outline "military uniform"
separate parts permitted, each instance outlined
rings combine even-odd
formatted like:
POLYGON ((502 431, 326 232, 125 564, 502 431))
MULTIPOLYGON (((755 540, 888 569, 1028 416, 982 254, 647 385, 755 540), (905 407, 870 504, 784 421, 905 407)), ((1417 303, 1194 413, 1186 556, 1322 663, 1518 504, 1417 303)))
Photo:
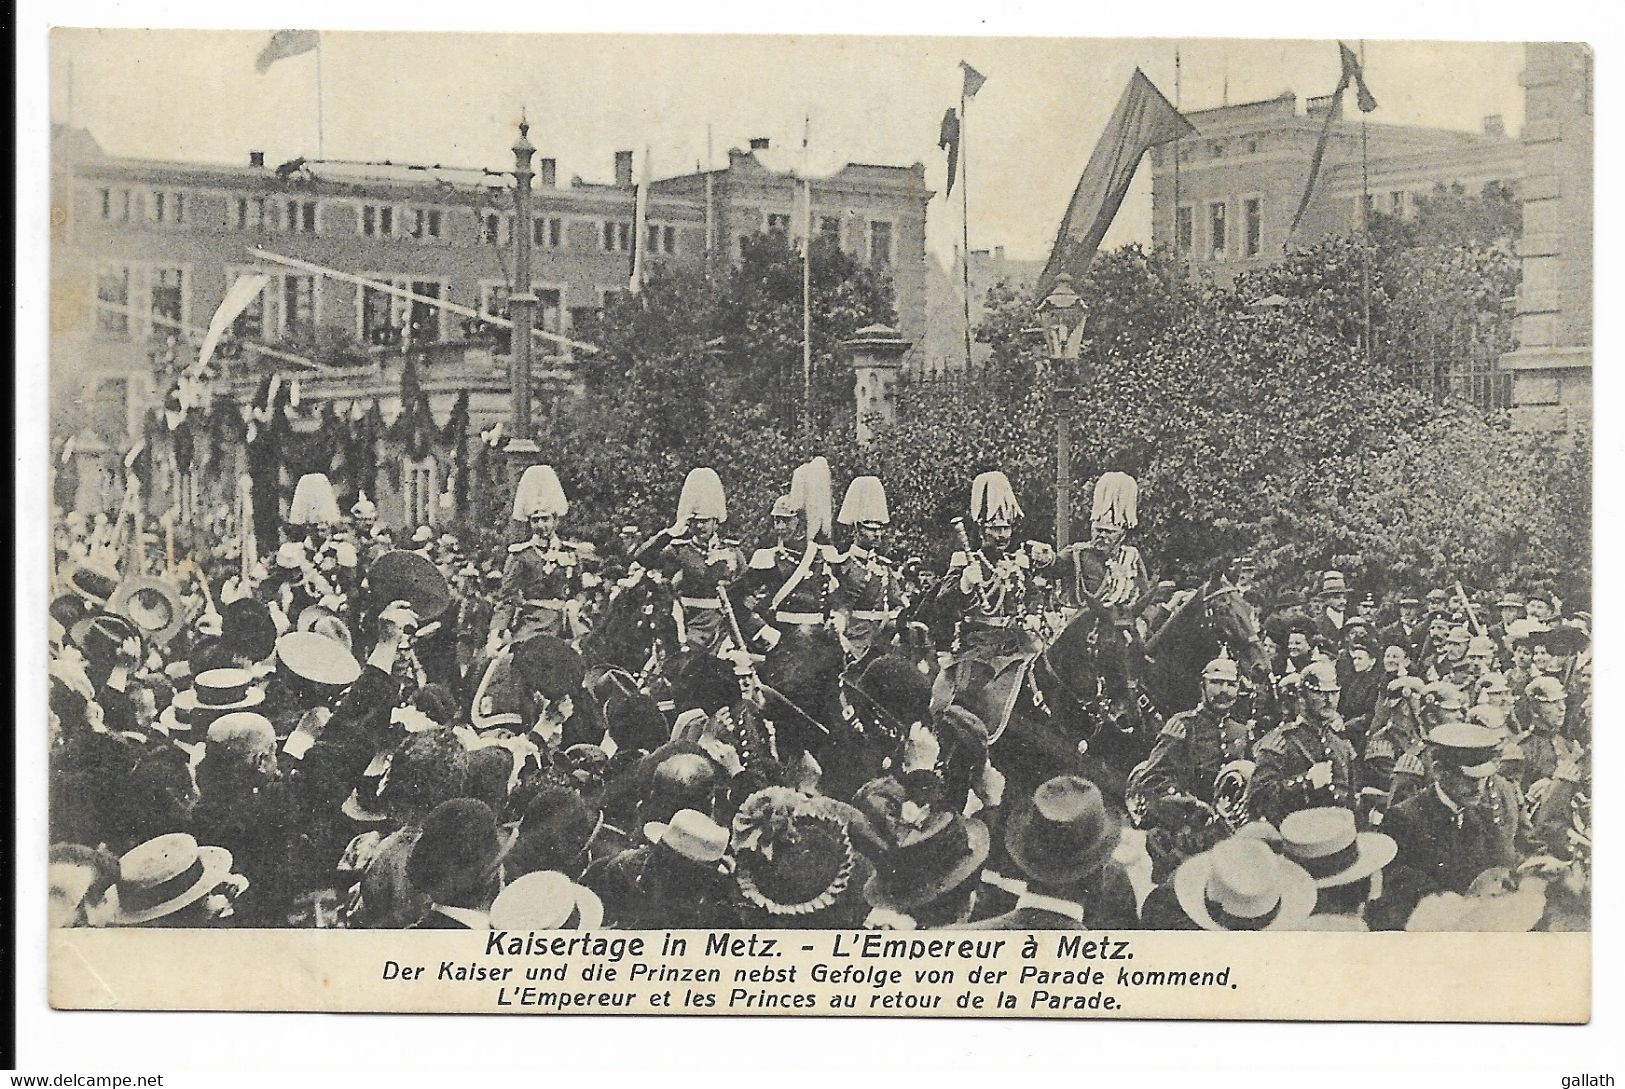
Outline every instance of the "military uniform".
POLYGON ((1041 566, 1032 559, 1033 541, 1025 545, 1002 550, 990 544, 970 553, 957 551, 951 559, 943 599, 959 616, 956 643, 961 653, 993 648, 1005 653, 1023 650, 1037 651, 1036 642, 1025 626, 1040 605, 1033 583, 1034 570, 1041 566), (967 588, 965 574, 973 564, 981 570, 982 582, 967 588))
POLYGON ((835 588, 830 598, 847 657, 852 660, 862 659, 876 649, 887 625, 896 619, 907 602, 899 568, 890 558, 854 545, 846 553, 838 555, 834 566, 835 588))
POLYGON ((1520 856, 1517 847, 1523 823, 1517 790, 1498 774, 1486 778, 1480 799, 1462 806, 1450 800, 1436 783, 1389 811, 1381 828, 1397 842, 1399 865, 1422 877, 1431 890, 1464 893, 1484 870, 1502 866, 1515 866, 1520 856))
POLYGON ((1212 805, 1214 783, 1220 771, 1230 762, 1247 758, 1250 737, 1247 726, 1202 704, 1192 710, 1177 714, 1167 721, 1143 766, 1135 773, 1127 789, 1148 800, 1168 794, 1186 794, 1212 805))
POLYGON ((1255 751, 1256 766, 1247 793, 1247 808, 1250 813, 1278 825, 1284 817, 1301 809, 1325 806, 1353 808, 1355 755, 1352 745, 1333 729, 1312 724, 1301 717, 1273 730, 1258 742, 1255 751), (1309 783, 1308 773, 1312 765, 1328 761, 1331 766, 1331 780, 1326 787, 1314 787, 1309 783))
POLYGON ((1413 795, 1426 781, 1429 764, 1423 737, 1397 721, 1389 720, 1377 729, 1368 740, 1361 768, 1360 785, 1363 791, 1381 792, 1387 799, 1386 807, 1390 808, 1413 795))
MULTIPOLYGON (((737 540, 714 535, 708 540, 699 540, 691 536, 673 537, 662 531, 639 549, 634 559, 644 567, 660 571, 670 580, 678 595, 674 613, 682 640, 690 649, 709 654, 719 653, 732 638, 719 587, 726 587, 740 576, 747 566, 737 540)), ((748 640, 760 626, 736 611, 742 632, 748 640)))
POLYGON ((815 543, 809 550, 805 545, 781 544, 756 549, 751 556, 743 582, 746 597, 763 623, 781 630, 797 627, 822 627, 828 622, 829 598, 836 585, 830 564, 839 557, 832 547, 815 543))
POLYGON ((582 571, 576 546, 555 536, 545 541, 533 539, 510 545, 503 575, 501 599, 492 619, 492 631, 510 630, 512 642, 520 642, 536 634, 547 634, 570 640, 581 635, 579 616, 582 571))

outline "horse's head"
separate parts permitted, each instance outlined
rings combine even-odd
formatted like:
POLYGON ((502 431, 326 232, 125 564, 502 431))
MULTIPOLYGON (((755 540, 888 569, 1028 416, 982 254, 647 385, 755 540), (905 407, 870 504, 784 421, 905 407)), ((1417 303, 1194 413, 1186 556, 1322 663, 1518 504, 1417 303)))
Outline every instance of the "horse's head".
POLYGON ((1106 724, 1120 730, 1131 729, 1138 712, 1128 645, 1114 611, 1090 594, 1082 593, 1083 611, 1073 618, 1041 656, 1054 683, 1046 686, 1045 698, 1063 707, 1070 702, 1077 717, 1087 723, 1086 737, 1106 724))
POLYGON ((1270 658, 1262 640, 1256 611, 1245 598, 1241 589, 1220 573, 1204 583, 1199 592, 1206 618, 1216 638, 1227 647, 1242 671, 1254 677, 1266 676, 1270 669, 1270 658))
POLYGON ((614 588, 589 638, 586 649, 593 659, 636 672, 646 666, 655 643, 663 641, 669 646, 675 646, 675 624, 671 609, 672 594, 667 584, 646 573, 614 588))

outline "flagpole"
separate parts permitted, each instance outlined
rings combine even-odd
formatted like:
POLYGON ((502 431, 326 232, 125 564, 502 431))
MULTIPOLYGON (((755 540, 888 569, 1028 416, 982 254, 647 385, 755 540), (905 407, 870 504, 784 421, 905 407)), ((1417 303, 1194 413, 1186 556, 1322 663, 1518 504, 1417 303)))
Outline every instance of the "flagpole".
POLYGON ((317 122, 317 159, 323 158, 324 132, 323 101, 322 40, 318 31, 316 43, 316 90, 317 122))
MULTIPOLYGON (((1361 150, 1362 184, 1361 218, 1362 236, 1362 282, 1365 361, 1369 365, 1371 361, 1372 343, 1369 254, 1370 243, 1369 222, 1369 207, 1370 203, 1367 149, 1367 111, 1361 106, 1361 150)), ((1362 38, 1360 45, 1360 67, 1363 79, 1365 61, 1365 42, 1362 38)))
POLYGON ((810 309, 810 259, 812 219, 810 181, 807 176, 807 162, 810 133, 810 115, 804 121, 804 131, 801 160, 801 178, 803 206, 801 210, 802 302, 803 405, 803 417, 806 434, 810 437, 813 430, 812 383, 812 361, 810 339, 811 314, 810 309))
MULTIPOLYGON (((1181 248, 1178 232, 1179 228, 1181 156, 1181 137, 1176 137, 1173 143, 1173 208, 1171 220, 1172 248, 1176 258, 1183 268, 1185 256, 1181 248)), ((1181 57, 1179 49, 1176 45, 1175 60, 1175 97, 1174 101, 1176 112, 1181 108, 1181 57)))
POLYGON ((972 366, 972 343, 969 263, 970 259, 968 220, 968 99, 962 82, 960 113, 959 166, 962 201, 962 261, 965 370, 969 371, 972 366))

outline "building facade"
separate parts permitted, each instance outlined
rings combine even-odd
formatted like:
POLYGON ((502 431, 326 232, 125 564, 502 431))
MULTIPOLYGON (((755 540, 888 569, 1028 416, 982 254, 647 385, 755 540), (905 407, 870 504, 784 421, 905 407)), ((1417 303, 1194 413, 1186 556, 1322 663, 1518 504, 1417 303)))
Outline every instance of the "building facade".
POLYGON ((1152 150, 1153 244, 1159 251, 1180 253, 1193 269, 1226 282, 1242 271, 1279 261, 1289 246, 1309 245, 1326 235, 1347 234, 1361 227, 1361 194, 1369 191, 1373 210, 1402 216, 1437 185, 1459 185, 1475 193, 1492 183, 1516 185, 1524 175, 1524 145, 1506 136, 1500 117, 1485 118, 1482 133, 1368 123, 1334 118, 1316 187, 1297 230, 1291 229, 1308 177, 1313 154, 1333 101, 1313 98, 1302 113, 1291 91, 1272 99, 1187 113, 1197 134, 1152 150))
MULTIPOLYGON (((163 395, 153 352, 171 337, 190 358, 229 286, 247 271, 266 273, 269 283, 234 325, 221 352, 223 378, 233 379, 231 359, 277 353, 309 398, 376 399, 397 412, 401 360, 412 352, 440 423, 464 392, 477 428, 506 417, 509 395, 505 339, 483 323, 420 301, 262 258, 260 250, 504 318, 511 284, 514 222, 512 176, 492 171, 297 160, 273 167, 252 151, 243 166, 130 159, 106 155, 88 132, 59 126, 53 133, 50 379, 54 450, 74 436, 82 503, 100 505, 121 486, 117 462, 163 395)), ((572 333, 630 282, 635 200, 631 152, 619 152, 612 183, 558 182, 556 161, 539 160, 530 225, 537 326, 549 336, 537 366, 545 379, 568 382, 572 333)), ((696 267, 737 257, 742 236, 788 228, 801 182, 757 161, 767 141, 755 141, 750 151, 730 151, 727 168, 654 181, 650 189, 643 244, 646 267, 665 262, 696 267)), ((925 322, 925 214, 929 196, 922 167, 852 165, 810 183, 814 229, 838 238, 849 253, 892 274, 902 335, 917 336, 925 322)), ((433 504, 392 512, 402 522, 433 520, 433 504)), ((252 390, 259 373, 239 383, 239 393, 252 390)))

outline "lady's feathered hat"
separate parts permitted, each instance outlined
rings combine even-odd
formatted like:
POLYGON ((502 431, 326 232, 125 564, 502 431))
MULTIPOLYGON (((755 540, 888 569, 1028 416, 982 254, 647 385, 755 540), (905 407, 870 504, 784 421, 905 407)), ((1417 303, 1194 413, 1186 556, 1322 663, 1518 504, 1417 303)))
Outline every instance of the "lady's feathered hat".
POLYGON ((981 526, 1010 526, 1024 514, 1005 474, 996 470, 979 474, 973 482, 970 507, 973 520, 981 526))

